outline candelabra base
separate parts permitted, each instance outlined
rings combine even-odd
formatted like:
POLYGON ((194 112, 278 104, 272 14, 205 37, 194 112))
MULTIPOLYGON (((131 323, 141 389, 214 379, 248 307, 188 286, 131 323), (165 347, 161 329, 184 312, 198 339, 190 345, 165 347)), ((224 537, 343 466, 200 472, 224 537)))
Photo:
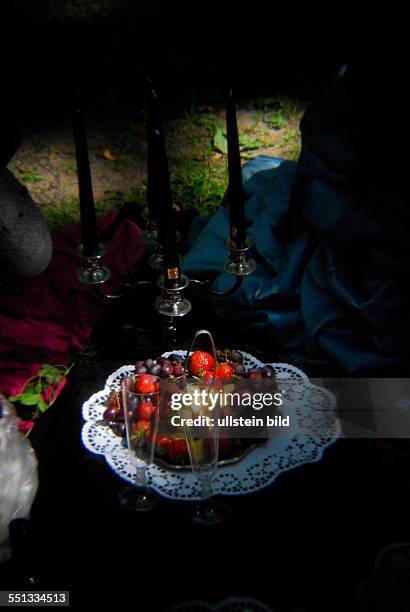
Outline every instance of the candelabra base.
POLYGON ((79 268, 76 273, 78 279, 83 283, 89 285, 101 284, 107 281, 111 275, 111 271, 107 267, 103 265, 103 257, 105 253, 105 248, 103 244, 99 243, 96 253, 91 256, 84 256, 83 245, 79 245, 77 252, 84 260, 83 266, 79 268))

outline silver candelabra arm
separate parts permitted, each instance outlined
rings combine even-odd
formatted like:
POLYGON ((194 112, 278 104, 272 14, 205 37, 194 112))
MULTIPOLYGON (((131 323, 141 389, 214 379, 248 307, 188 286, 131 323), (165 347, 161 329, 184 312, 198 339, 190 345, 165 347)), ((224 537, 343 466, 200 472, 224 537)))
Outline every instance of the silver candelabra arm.
POLYGON ((237 276, 232 286, 228 289, 224 291, 217 291, 213 289, 210 281, 203 281, 196 279, 190 279, 190 284, 198 285, 205 290, 208 295, 216 297, 227 297, 235 293, 239 289, 242 284, 244 277, 242 276, 237 276))

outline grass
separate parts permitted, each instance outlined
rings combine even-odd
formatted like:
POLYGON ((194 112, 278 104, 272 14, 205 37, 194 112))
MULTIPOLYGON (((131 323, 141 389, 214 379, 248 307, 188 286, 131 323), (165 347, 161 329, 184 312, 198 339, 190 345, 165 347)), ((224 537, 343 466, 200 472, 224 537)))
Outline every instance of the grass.
POLYGON ((173 192, 174 202, 178 208, 186 208, 193 207, 200 213, 205 214, 218 207, 226 188, 226 175, 225 164, 222 165, 210 162, 202 164, 197 161, 188 161, 182 164, 178 170, 174 173, 171 183, 173 192))
MULTIPOLYGON (((73 199, 66 202, 62 202, 58 205, 52 204, 47 204, 42 206, 42 211, 50 227, 54 229, 61 229, 74 226, 80 222, 79 199, 73 199)), ((137 205, 144 206, 146 201, 146 188, 144 186, 129 190, 108 191, 104 200, 98 200, 95 204, 97 216, 102 216, 113 210, 119 210, 123 203, 129 201, 135 202, 137 205)))
POLYGON ((19 177, 18 177, 22 182, 30 184, 30 183, 35 182, 43 181, 45 177, 39 174, 36 174, 30 171, 23 171, 19 173, 19 177))
MULTIPOLYGON (((167 143, 174 204, 180 209, 193 207, 201 214, 206 214, 219 206, 227 185, 227 145, 223 111, 207 108, 167 121, 167 143)), ((297 161, 300 151, 299 123, 305 107, 300 101, 282 96, 257 99, 247 106, 239 105, 239 124, 241 156, 244 161, 258 154, 265 154, 297 161)), ((145 177, 145 155, 143 147, 138 157, 135 153, 136 143, 145 143, 145 127, 142 120, 122 124, 115 134, 106 134, 102 125, 97 128, 113 157, 108 161, 101 160, 101 151, 90 151, 90 159, 100 160, 99 173, 95 174, 96 165, 93 169, 94 183, 113 184, 114 188, 109 191, 100 191, 96 203, 97 214, 101 215, 113 209, 118 209, 124 201, 134 201, 143 207, 146 199, 146 187, 143 177, 130 186, 135 167, 140 167, 139 176, 145 177), (111 178, 107 180, 107 171, 112 171, 111 178)), ((51 187, 53 177, 50 176, 50 194, 47 202, 43 195, 47 187, 47 177, 42 174, 48 163, 36 164, 35 140, 26 152, 26 158, 21 161, 17 155, 10 168, 18 170, 15 174, 30 190, 35 200, 39 202, 51 228, 69 227, 79 222, 79 206, 75 182, 76 164, 72 159, 58 158, 59 143, 45 146, 41 155, 49 155, 50 165, 56 161, 59 176, 71 178, 71 194, 60 191, 59 200, 50 202, 53 198, 51 187)))

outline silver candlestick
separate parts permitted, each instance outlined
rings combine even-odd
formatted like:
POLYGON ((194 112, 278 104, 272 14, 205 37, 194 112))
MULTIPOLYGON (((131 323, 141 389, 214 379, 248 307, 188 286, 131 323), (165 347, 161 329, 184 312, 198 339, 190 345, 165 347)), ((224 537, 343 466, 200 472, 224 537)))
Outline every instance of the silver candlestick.
POLYGON ((167 317, 182 317, 188 314, 191 310, 192 306, 190 301, 184 297, 184 290, 189 284, 189 279, 182 274, 172 287, 166 287, 164 281, 164 277, 160 277, 157 282, 157 286, 162 290, 162 294, 156 300, 155 306, 158 313, 167 317))
POLYGON ((102 243, 98 243, 98 245, 96 253, 90 256, 85 256, 82 243, 77 249, 77 254, 84 259, 83 264, 76 272, 78 278, 83 284, 92 285, 101 284, 107 281, 111 275, 111 271, 104 264, 103 257, 106 251, 105 247, 102 243))
POLYGON ((157 312, 164 317, 163 332, 162 342, 165 347, 169 347, 168 351, 175 349, 177 345, 177 321, 179 321, 191 311, 192 307, 191 302, 184 297, 184 290, 189 284, 189 279, 182 275, 175 282, 174 286, 170 287, 166 287, 164 281, 164 277, 160 277, 157 282, 157 286, 162 290, 161 296, 157 298, 155 304, 157 312))
MULTIPOLYGON (((151 254, 148 260, 148 263, 152 269, 159 270, 163 270, 163 252, 158 237, 157 223, 149 215, 149 210, 147 206, 142 210, 141 217, 147 222, 144 230, 141 235, 142 240, 151 254)), ((176 240, 178 244, 182 238, 180 234, 177 230, 176 235, 176 240)))
POLYGON ((243 246, 239 246, 229 238, 226 239, 225 244, 230 250, 230 258, 224 265, 224 270, 230 274, 239 277, 244 277, 253 273, 256 268, 256 262, 248 257, 249 252, 254 246, 254 240, 248 235, 247 235, 243 246))
POLYGON ((148 262, 151 268, 159 270, 163 268, 163 256, 161 247, 158 241, 158 233, 156 223, 153 221, 148 221, 147 225, 141 236, 142 240, 147 248, 151 253, 148 262))

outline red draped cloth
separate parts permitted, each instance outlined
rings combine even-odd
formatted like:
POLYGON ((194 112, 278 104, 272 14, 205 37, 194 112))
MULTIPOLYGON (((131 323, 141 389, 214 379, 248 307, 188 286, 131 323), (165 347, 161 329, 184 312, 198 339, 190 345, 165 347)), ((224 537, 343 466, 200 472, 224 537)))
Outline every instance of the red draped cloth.
MULTIPOLYGON (((77 281, 76 272, 82 261, 76 254, 76 249, 81 240, 80 227, 74 229, 54 231, 53 236, 53 257, 47 270, 35 278, 15 280, 1 285, 0 304, 0 392, 7 396, 17 394, 27 379, 36 374, 43 363, 55 365, 70 363, 78 351, 85 347, 92 331, 108 306, 110 302, 91 287, 77 281)), ((144 249, 140 236, 141 231, 135 223, 124 219, 107 246, 105 261, 112 272, 112 278, 115 283, 125 280, 133 270, 144 249)), ((106 229, 117 214, 113 212, 99 220, 100 231, 106 229)))

